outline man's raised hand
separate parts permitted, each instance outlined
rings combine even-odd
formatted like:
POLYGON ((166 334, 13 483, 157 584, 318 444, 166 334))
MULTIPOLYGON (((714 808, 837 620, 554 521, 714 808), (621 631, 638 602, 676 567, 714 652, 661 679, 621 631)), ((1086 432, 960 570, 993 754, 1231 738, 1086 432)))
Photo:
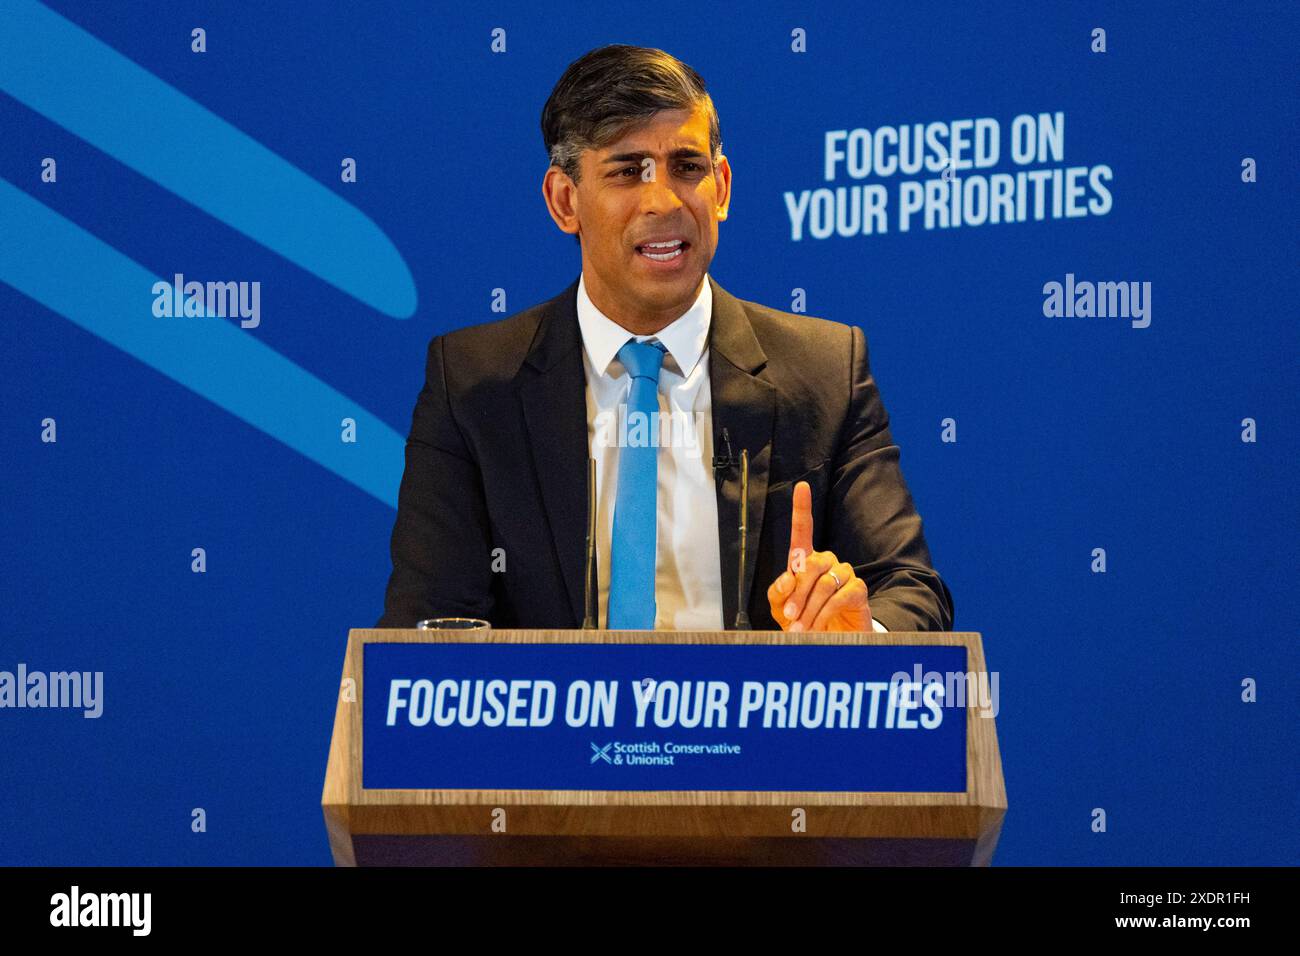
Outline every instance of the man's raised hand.
POLYGON ((831 551, 813 552, 812 490, 807 482, 800 481, 794 486, 790 547, 787 568, 769 587, 768 596, 772 616, 785 631, 873 631, 866 583, 857 577, 852 566, 839 560, 831 551))

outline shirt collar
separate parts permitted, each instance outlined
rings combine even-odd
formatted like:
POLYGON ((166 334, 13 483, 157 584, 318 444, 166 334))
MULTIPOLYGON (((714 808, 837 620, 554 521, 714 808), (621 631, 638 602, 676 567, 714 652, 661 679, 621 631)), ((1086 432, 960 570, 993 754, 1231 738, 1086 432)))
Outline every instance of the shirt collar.
POLYGON ((585 352, 597 374, 605 375, 611 363, 627 340, 633 337, 640 341, 655 339, 662 343, 684 377, 689 376, 701 357, 706 347, 712 310, 711 282, 706 273, 700 292, 692 306, 669 325, 651 336, 633 334, 600 312, 587 294, 584 277, 580 277, 577 295, 577 311, 585 352))

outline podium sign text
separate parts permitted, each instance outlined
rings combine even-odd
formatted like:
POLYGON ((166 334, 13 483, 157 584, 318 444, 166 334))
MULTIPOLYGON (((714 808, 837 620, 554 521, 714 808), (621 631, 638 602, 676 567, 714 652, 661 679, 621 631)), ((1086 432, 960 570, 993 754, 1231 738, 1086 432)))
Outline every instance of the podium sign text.
POLYGON ((946 645, 610 644, 370 643, 364 646, 362 785, 364 789, 429 790, 733 791, 966 792, 967 709, 944 699, 944 675, 967 671, 966 647, 946 645))

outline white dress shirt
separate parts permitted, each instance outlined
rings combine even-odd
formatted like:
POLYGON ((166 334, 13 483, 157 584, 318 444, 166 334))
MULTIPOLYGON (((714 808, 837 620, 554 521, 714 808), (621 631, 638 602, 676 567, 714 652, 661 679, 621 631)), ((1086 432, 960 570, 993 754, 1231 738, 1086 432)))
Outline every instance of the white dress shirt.
MULTIPOLYGON (((589 447, 596 464, 597 533, 596 551, 599 571, 598 626, 607 626, 611 537, 616 496, 620 444, 644 441, 645 431, 626 419, 626 405, 631 380, 616 354, 629 339, 660 343, 667 349, 658 383, 659 429, 650 431, 659 438, 657 481, 656 613, 654 629, 683 630, 719 630, 724 629, 716 490, 712 466, 713 453, 708 335, 712 313, 712 288, 706 275, 697 299, 681 316, 654 335, 634 335, 599 311, 587 293, 584 275, 579 282, 576 305, 583 343, 589 447)), ((765 591, 771 582, 754 582, 765 591)), ((875 631, 887 630, 873 619, 875 631)))

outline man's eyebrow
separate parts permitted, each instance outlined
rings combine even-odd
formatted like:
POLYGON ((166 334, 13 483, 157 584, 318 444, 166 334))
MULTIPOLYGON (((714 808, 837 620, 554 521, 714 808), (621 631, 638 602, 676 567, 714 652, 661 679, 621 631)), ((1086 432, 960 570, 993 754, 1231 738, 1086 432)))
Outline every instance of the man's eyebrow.
MULTIPOLYGON (((603 163, 613 163, 640 162, 643 158, 652 157, 650 153, 641 151, 622 153, 606 158, 603 163)), ((706 154, 695 147, 681 147, 669 153, 669 159, 694 158, 706 158, 706 154)))

